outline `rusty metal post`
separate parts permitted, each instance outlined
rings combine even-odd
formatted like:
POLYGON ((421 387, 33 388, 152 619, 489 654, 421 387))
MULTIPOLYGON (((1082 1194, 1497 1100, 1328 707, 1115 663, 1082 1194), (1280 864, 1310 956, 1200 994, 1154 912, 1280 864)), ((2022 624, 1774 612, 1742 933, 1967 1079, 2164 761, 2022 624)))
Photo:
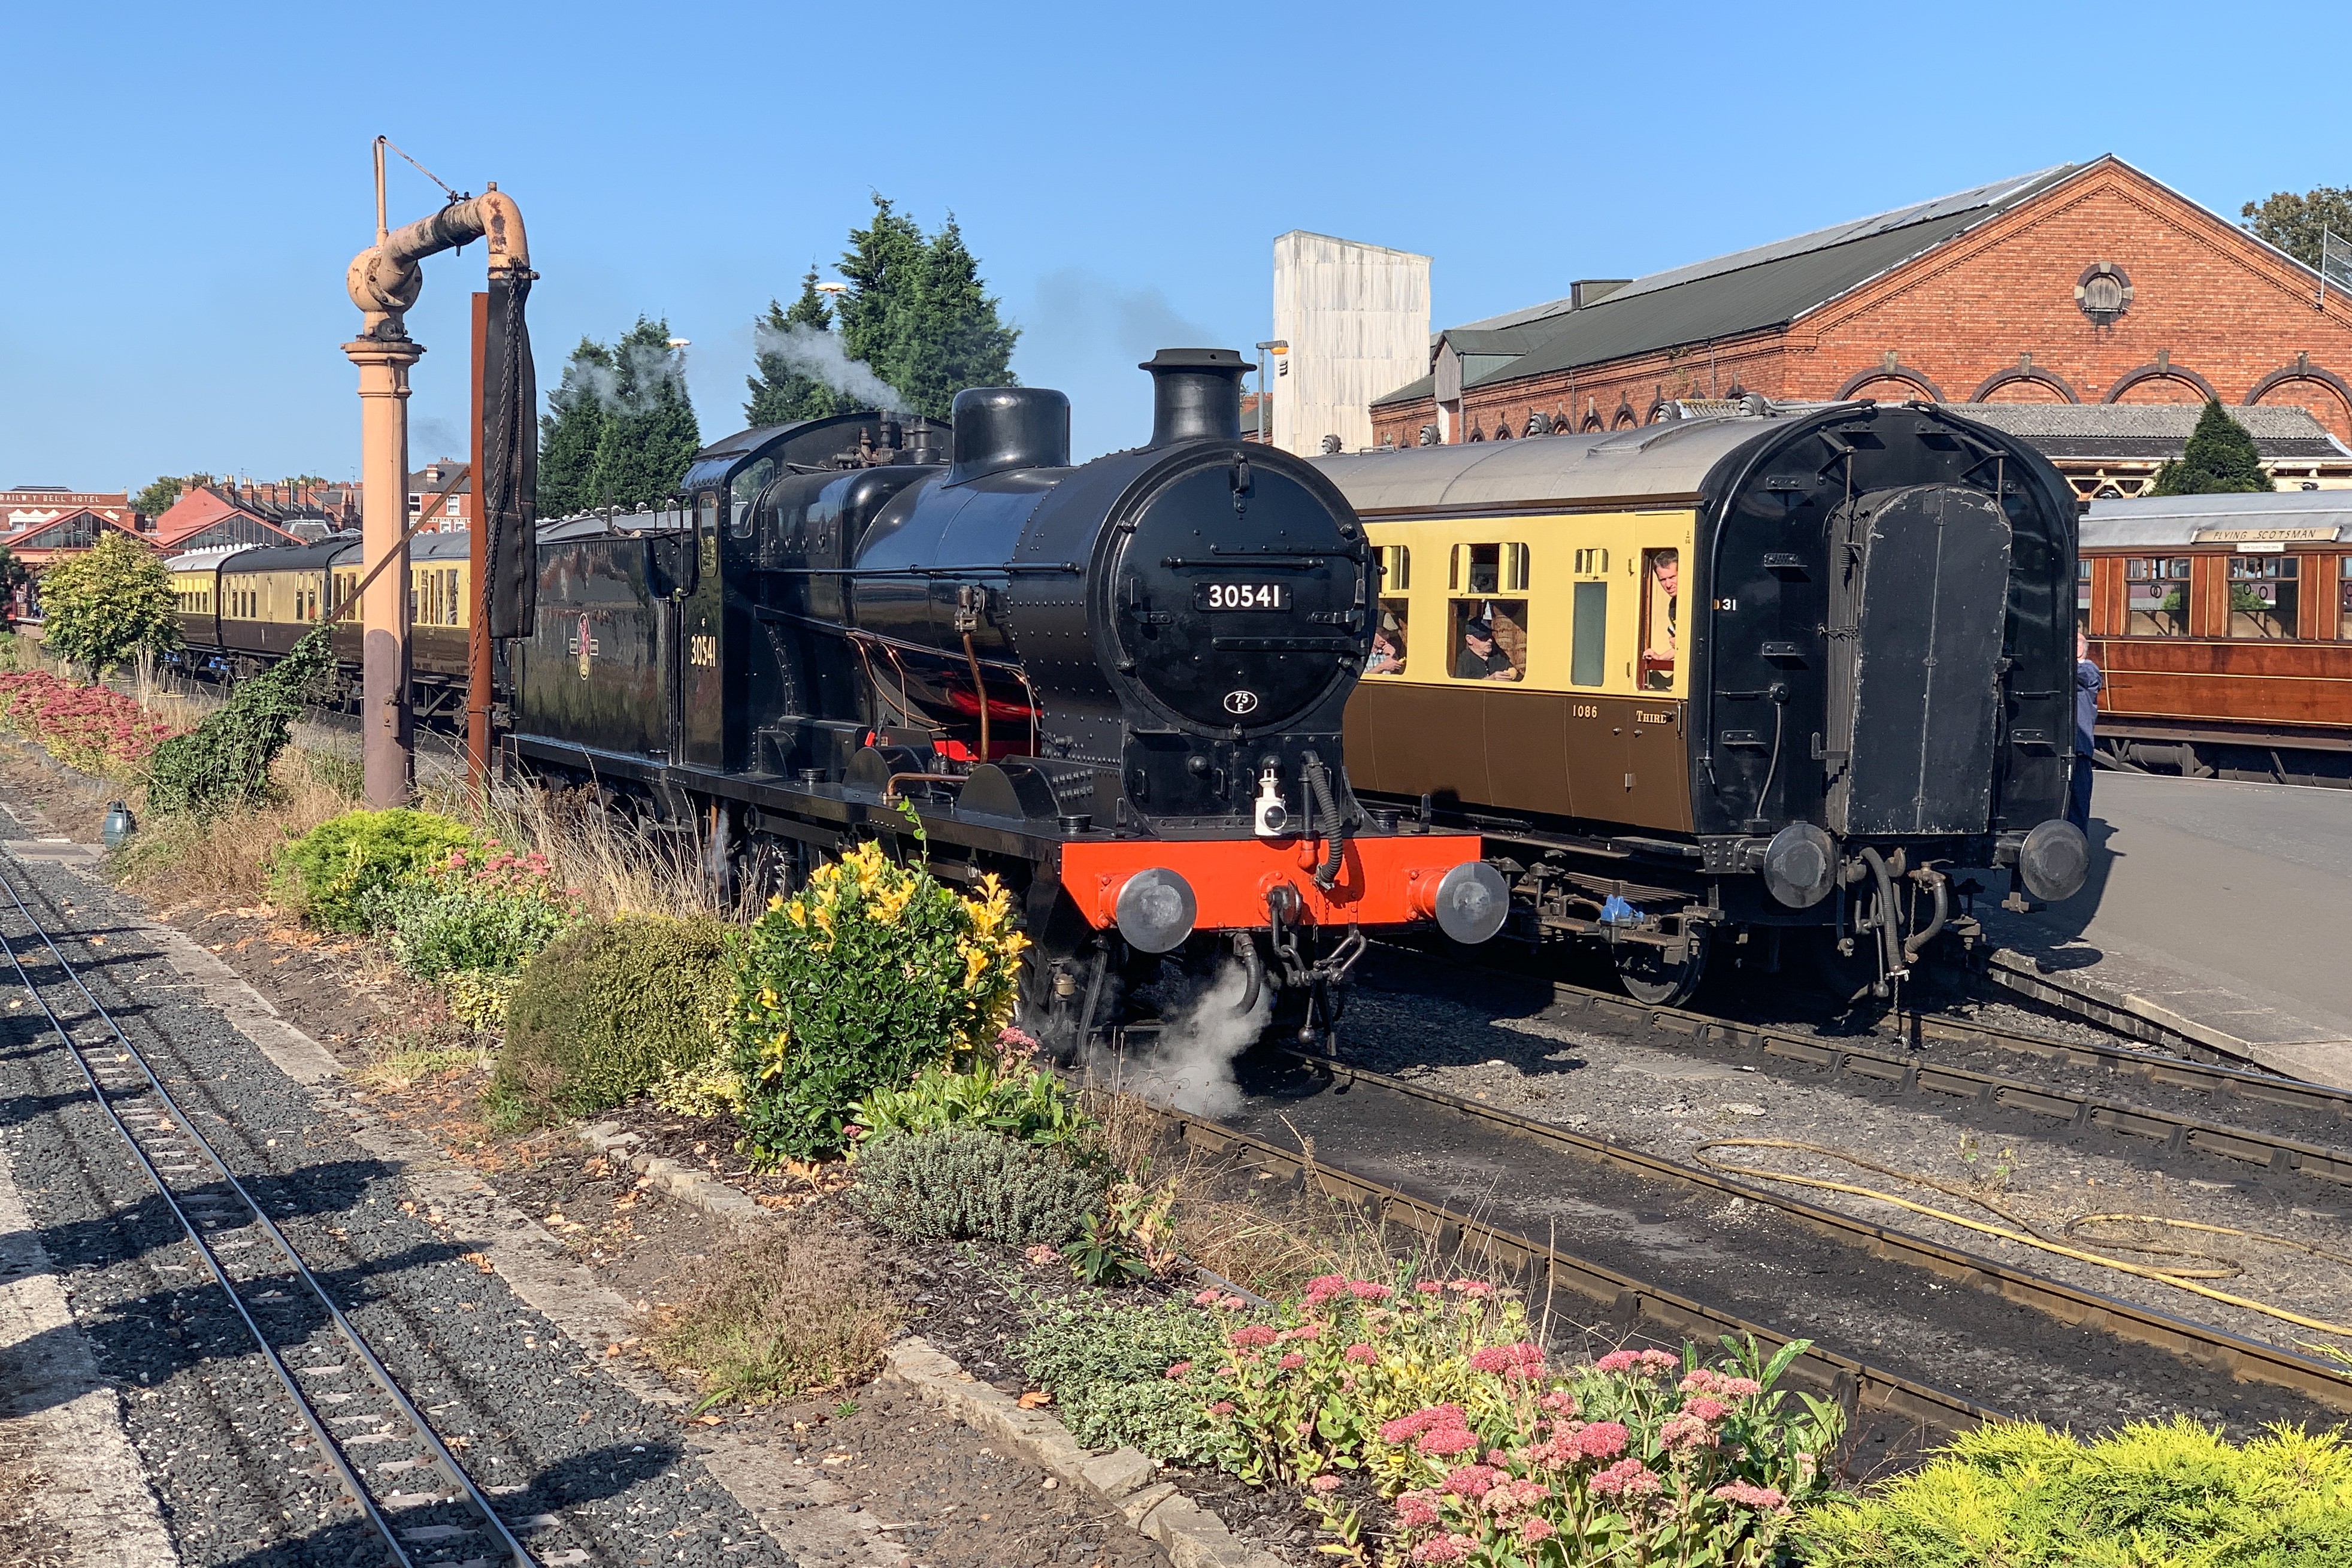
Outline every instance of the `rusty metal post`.
POLYGON ((404 339, 362 338, 342 346, 359 370, 362 416, 362 559, 371 569, 390 555, 397 558, 368 585, 362 596, 362 742, 365 793, 371 805, 379 809, 405 805, 413 792, 414 766, 409 688, 409 577, 406 543, 409 370, 425 351, 422 346, 404 339))
POLYGON ((467 747, 469 786, 478 795, 488 783, 493 681, 492 649, 488 616, 490 570, 488 552, 487 485, 484 444, 485 391, 489 294, 478 291, 471 296, 471 503, 467 517, 471 588, 468 628, 468 681, 467 747))

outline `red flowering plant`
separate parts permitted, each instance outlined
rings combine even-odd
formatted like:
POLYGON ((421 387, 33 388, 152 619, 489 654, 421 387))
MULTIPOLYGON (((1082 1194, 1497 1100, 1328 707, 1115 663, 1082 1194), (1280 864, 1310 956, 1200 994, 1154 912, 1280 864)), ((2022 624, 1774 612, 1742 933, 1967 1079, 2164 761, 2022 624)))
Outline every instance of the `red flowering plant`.
POLYGON ((79 770, 130 782, 137 777, 155 746, 179 731, 142 710, 134 700, 106 688, 68 683, 41 671, 0 674, 0 726, 40 745, 57 760, 79 770))
POLYGON ((1724 1337, 1725 1358, 1707 1367, 1690 1345, 1680 1357, 1658 1351, 1621 1351, 1560 1374, 1548 1373, 1534 1357, 1505 1369, 1510 1411, 1501 1421, 1481 1421, 1458 1405, 1430 1406, 1381 1429, 1385 1451, 1406 1461, 1409 1483, 1393 1496, 1397 1552, 1405 1563, 1481 1568, 1560 1568, 1597 1562, 1703 1568, 1774 1568, 1796 1560, 1791 1524, 1798 1508, 1830 1489, 1822 1459, 1843 1434, 1843 1414, 1835 1404, 1804 1394, 1795 1412, 1774 1384, 1806 1343, 1793 1342, 1766 1360, 1753 1343, 1724 1337))
POLYGON ((1195 1305, 1230 1316, 1221 1359, 1198 1361, 1183 1373, 1219 1424, 1221 1465, 1247 1482, 1304 1484, 1327 1472, 1375 1467, 1375 1479, 1402 1481, 1403 1464, 1385 1459, 1378 1436, 1382 1426, 1437 1401, 1465 1403, 1490 1421, 1505 1420, 1508 1407, 1505 1382, 1481 1370, 1482 1358, 1516 1354, 1528 1335, 1524 1308, 1480 1280, 1393 1284, 1332 1275, 1310 1280, 1301 1300, 1270 1311, 1250 1311, 1242 1299, 1210 1290, 1195 1298, 1195 1305))
POLYGON ((1391 1502, 1386 1522, 1397 1561, 1492 1568, 1562 1568, 1596 1561, 1758 1568, 1787 1561, 1794 1508, 1826 1489, 1821 1461, 1843 1430, 1838 1407, 1807 1394, 1795 1413, 1773 1385, 1804 1344, 1789 1345, 1767 1361, 1752 1343, 1724 1340, 1725 1357, 1707 1367, 1696 1352, 1620 1351, 1590 1364, 1556 1370, 1532 1337, 1520 1302, 1478 1280, 1422 1281, 1399 1287, 1331 1275, 1310 1282, 1302 1300, 1267 1312, 1217 1289, 1201 1292, 1194 1304, 1228 1318, 1220 1355, 1176 1364, 1167 1373, 1202 1398, 1216 1434, 1218 1462, 1245 1481, 1303 1486, 1307 1505, 1351 1552, 1364 1534, 1360 1510, 1343 1497, 1369 1481, 1391 1502))

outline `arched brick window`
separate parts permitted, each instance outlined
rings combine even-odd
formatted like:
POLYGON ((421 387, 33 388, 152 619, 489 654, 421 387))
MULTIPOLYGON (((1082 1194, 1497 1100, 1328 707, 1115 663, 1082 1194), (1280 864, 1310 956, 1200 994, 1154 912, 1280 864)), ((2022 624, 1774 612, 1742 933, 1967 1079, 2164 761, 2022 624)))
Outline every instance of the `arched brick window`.
POLYGON ((2310 364, 2307 354, 2298 356, 2297 362, 2264 375, 2246 395, 2245 405, 2302 405, 2340 439, 2352 440, 2352 385, 2333 373, 2310 364))
POLYGON ((2198 373, 2170 363, 2168 355, 2157 361, 2126 373, 2109 388, 2102 400, 2108 404, 2167 404, 2202 403, 2216 398, 2212 384, 2198 373))
POLYGON ((1906 367, 1891 369, 1881 367, 1855 374, 1845 382, 1835 395, 1834 402, 1863 398, 1892 403, 1916 401, 1937 403, 1946 401, 1937 384, 1924 374, 1906 367))
POLYGON ((1978 403, 1995 402, 2001 403, 2079 404, 2082 400, 2068 382, 2053 373, 2039 367, 2012 367, 1990 376, 1976 388, 1968 400, 1978 403))

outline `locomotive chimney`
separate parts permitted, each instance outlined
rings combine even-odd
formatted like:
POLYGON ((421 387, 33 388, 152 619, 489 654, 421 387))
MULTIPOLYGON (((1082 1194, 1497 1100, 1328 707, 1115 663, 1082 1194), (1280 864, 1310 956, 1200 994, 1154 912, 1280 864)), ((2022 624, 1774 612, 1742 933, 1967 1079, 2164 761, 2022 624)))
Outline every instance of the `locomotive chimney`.
POLYGON ((958 484, 1007 469, 1068 467, 1070 458, 1070 402, 1063 393, 1041 387, 970 388, 957 394, 952 405, 952 459, 946 484, 958 484))
POLYGON ((1240 439, 1240 378, 1251 368, 1234 349, 1164 349, 1140 366, 1154 377, 1154 428, 1150 445, 1154 448, 1190 439, 1240 439))

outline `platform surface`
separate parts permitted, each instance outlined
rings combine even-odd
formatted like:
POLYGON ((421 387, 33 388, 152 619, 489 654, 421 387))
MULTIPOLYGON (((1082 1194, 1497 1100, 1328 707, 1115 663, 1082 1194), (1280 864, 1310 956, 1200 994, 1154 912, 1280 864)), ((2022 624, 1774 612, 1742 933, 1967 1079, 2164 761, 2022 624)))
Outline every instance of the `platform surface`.
POLYGON ((1991 909, 1987 923, 1997 942, 2045 972, 2105 994, 2137 999, 2243 1044, 2263 1066, 2316 1081, 2352 1085, 2352 791, 2190 779, 2102 771, 2094 785, 2091 879, 2077 898, 2025 917, 1991 909))

